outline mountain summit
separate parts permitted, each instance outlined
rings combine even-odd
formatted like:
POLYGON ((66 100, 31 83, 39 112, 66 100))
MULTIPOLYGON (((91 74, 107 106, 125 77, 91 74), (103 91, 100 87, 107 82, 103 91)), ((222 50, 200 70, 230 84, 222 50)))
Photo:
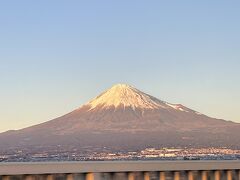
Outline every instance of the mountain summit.
POLYGON ((90 106, 91 106, 91 110, 92 109, 99 107, 104 108, 112 108, 110 107, 119 108, 126 108, 130 107, 134 110, 138 108, 143 110, 146 109, 158 109, 162 108, 166 109, 170 109, 172 108, 176 110, 183 111, 187 112, 187 108, 179 104, 173 104, 162 101, 139 90, 129 85, 125 84, 118 84, 111 87, 111 88, 95 98, 85 105, 90 106))
POLYGON ((87 147, 107 148, 118 150, 137 150, 149 147, 164 147, 168 146, 175 147, 232 147, 240 148, 238 137, 240 136, 240 124, 219 119, 212 118, 179 104, 173 104, 160 100, 133 87, 125 84, 117 84, 87 103, 83 105, 79 108, 65 115, 47 122, 19 130, 15 131, 10 131, 0 134, 0 149, 18 148, 22 149, 35 147, 44 148, 68 147, 85 148, 87 147))
POLYGON ((117 84, 96 98, 89 102, 89 105, 93 108, 100 106, 104 108, 108 108, 112 106, 116 108, 120 106, 126 107, 130 107, 134 109, 137 108, 149 109, 153 109, 157 108, 161 106, 161 102, 158 100, 144 93, 129 85, 125 84, 117 84))

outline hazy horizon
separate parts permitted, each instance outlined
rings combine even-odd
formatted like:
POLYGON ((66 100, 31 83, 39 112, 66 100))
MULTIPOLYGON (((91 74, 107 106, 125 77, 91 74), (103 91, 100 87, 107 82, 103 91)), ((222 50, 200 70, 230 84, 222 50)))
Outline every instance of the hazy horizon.
POLYGON ((125 1, 117 2, 104 1, 84 2, 47 1, 35 2, 30 1, 12 2, 0 2, 0 20, 1 24, 0 35, 1 42, 0 47, 0 81, 1 85, 0 92, 0 115, 1 123, 0 132, 14 129, 18 129, 50 120, 65 114, 77 108, 113 85, 119 83, 126 83, 160 99, 173 103, 179 103, 211 117, 240 122, 240 70, 240 38, 239 34, 240 30, 239 20, 240 14, 238 1, 228 2, 204 0, 200 2, 181 1, 167 2, 152 1, 151 3, 142 1, 132 2, 125 1))

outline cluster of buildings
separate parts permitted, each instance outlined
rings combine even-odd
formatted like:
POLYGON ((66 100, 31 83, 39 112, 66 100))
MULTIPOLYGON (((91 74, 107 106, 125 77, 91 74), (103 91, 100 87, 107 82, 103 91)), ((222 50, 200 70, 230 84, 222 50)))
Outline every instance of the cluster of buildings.
POLYGON ((149 148, 139 151, 128 152, 108 153, 107 152, 103 153, 97 153, 88 158, 91 160, 235 160, 240 159, 240 150, 235 150, 224 148, 201 148, 197 149, 191 148, 192 149, 183 148, 185 149, 177 148, 166 148, 158 149, 152 148, 149 148))
POLYGON ((144 150, 143 151, 142 149, 141 154, 143 158, 173 158, 182 160, 193 159, 216 159, 220 158, 225 159, 231 158, 229 159, 236 159, 240 157, 240 150, 236 150, 225 148, 179 148, 180 149, 172 148, 163 148, 161 149, 149 148, 144 150))
POLYGON ((36 152, 22 151, 13 151, 10 153, 0 153, 0 162, 19 162, 50 161, 88 161, 93 160, 97 161, 112 160, 235 160, 240 159, 240 150, 236 150, 225 148, 164 148, 158 149, 152 148, 148 148, 140 151, 122 152, 114 152, 107 150, 102 151, 98 149, 84 151, 76 149, 63 151, 53 151, 55 152, 49 151, 36 152))

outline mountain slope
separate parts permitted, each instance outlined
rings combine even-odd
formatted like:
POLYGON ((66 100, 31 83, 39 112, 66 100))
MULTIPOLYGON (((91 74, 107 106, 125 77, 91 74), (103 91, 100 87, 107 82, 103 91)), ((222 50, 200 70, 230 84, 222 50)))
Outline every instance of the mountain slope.
POLYGON ((150 146, 206 146, 224 146, 239 147, 238 138, 240 134, 240 125, 229 121, 214 119, 190 109, 180 104, 173 104, 160 100, 140 91, 135 88, 125 84, 117 84, 97 97, 72 112, 63 116, 47 122, 17 131, 11 131, 0 134, 0 147, 5 149, 14 147, 23 148, 33 146, 37 146, 46 147, 59 145, 66 146, 70 145, 78 147, 83 147, 90 146, 102 148, 106 146, 115 149, 139 149, 150 146))

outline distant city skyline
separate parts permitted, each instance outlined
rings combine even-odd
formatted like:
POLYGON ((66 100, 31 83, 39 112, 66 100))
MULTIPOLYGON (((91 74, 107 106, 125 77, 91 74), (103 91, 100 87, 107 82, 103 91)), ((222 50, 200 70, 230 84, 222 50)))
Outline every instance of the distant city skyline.
POLYGON ((0 132, 14 129, 18 129, 37 124, 53 119, 79 107, 105 90, 118 83, 127 83, 162 100, 174 103, 179 103, 212 117, 240 122, 240 50, 240 26, 239 22, 240 12, 240 1, 210 1, 205 0, 197 2, 183 1, 160 2, 156 1, 123 1, 119 2, 107 1, 93 1, 89 2, 71 1, 44 1, 35 2, 26 0, 17 2, 0 2, 0 53, 0 117, 1 121, 0 132))

